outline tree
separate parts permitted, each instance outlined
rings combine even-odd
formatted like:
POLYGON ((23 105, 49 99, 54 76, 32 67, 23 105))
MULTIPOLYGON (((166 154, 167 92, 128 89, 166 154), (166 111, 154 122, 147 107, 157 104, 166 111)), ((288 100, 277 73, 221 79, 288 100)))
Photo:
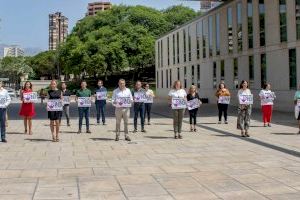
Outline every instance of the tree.
POLYGON ((36 76, 40 77, 45 76, 51 79, 52 78, 54 78, 57 71, 56 67, 58 62, 57 52, 55 51, 46 51, 40 53, 35 56, 28 59, 28 64, 31 65, 36 75, 36 76))

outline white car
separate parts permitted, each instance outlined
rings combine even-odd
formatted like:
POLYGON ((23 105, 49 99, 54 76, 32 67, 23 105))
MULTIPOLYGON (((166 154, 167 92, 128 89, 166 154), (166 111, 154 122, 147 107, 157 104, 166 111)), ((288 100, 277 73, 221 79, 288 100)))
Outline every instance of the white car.
POLYGON ((9 96, 10 94, 11 99, 13 99, 17 98, 16 91, 15 90, 10 88, 6 88, 6 91, 7 89, 9 96))

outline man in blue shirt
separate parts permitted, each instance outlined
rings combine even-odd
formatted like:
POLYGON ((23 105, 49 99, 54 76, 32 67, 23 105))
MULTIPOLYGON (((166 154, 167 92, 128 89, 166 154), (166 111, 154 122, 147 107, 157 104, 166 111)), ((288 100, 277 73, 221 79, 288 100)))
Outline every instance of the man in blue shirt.
POLYGON ((96 105, 97 121, 98 126, 100 123, 100 115, 102 118, 102 122, 104 126, 105 124, 105 110, 107 95, 107 90, 103 85, 103 81, 101 80, 99 80, 97 86, 98 84, 98 87, 95 93, 96 98, 95 103, 96 105))

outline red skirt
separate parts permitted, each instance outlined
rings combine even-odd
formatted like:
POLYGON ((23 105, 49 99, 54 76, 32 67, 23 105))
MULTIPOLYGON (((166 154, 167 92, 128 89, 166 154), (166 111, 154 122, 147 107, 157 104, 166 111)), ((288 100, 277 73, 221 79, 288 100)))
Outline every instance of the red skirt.
POLYGON ((21 108, 19 114, 20 116, 27 117, 32 117, 36 114, 35 111, 33 103, 22 103, 21 108))

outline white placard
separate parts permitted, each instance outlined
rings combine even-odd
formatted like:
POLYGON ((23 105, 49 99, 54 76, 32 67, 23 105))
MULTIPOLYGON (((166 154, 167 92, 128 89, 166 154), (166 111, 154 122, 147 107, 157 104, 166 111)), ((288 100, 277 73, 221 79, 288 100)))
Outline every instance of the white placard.
POLYGON ((273 102, 275 98, 275 93, 273 92, 263 92, 262 96, 261 97, 261 103, 262 105, 269 104, 273 104, 273 102))
POLYGON ((134 102, 140 102, 141 103, 146 101, 146 93, 144 92, 134 92, 134 102))
POLYGON ((70 103, 70 96, 63 96, 63 105, 69 105, 70 103))
POLYGON ((149 95, 144 96, 146 97, 145 103, 153 103, 153 96, 149 95))
POLYGON ((78 97, 78 107, 91 107, 91 98, 89 97, 78 97))
POLYGON ((0 96, 0 108, 6 108, 7 98, 4 96, 0 96))
POLYGON ((187 100, 187 104, 188 110, 192 110, 200 107, 201 103, 199 99, 195 98, 197 99, 195 99, 188 101, 187 100))
POLYGON ((33 103, 38 101, 38 97, 37 92, 31 92, 27 93, 23 93, 23 101, 26 103, 33 103))
POLYGON ((106 100, 107 98, 107 92, 96 92, 96 99, 99 100, 106 100))
POLYGON ((246 95, 241 94, 240 96, 239 94, 239 104, 244 105, 252 105, 253 103, 253 96, 252 94, 246 95))
POLYGON ((172 109, 185 109, 187 106, 186 100, 183 98, 172 98, 172 109))
POLYGON ((219 96, 218 101, 219 104, 230 104, 230 96, 219 96))
POLYGON ((124 108, 128 108, 132 106, 132 104, 131 97, 117 97, 117 98, 114 105, 115 107, 124 108))
POLYGON ((49 99, 47 102, 47 111, 62 111, 63 109, 63 103, 61 99, 49 99))

